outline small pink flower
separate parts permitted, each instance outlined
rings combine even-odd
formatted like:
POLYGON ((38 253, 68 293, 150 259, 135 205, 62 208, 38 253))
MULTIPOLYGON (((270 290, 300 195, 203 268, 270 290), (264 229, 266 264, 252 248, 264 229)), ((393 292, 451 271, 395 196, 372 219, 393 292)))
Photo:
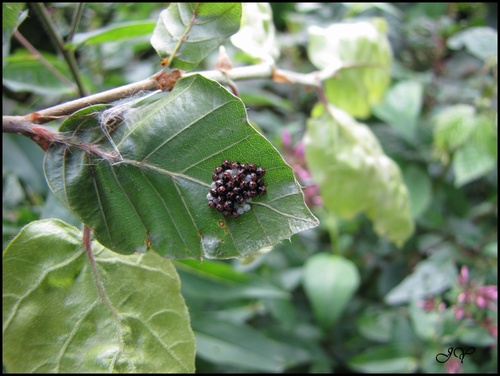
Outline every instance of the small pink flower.
POLYGON ((460 294, 457 299, 458 303, 464 303, 467 299, 467 294, 465 293, 460 293, 460 294))
POLYGON ((457 277, 458 281, 458 282, 461 286, 465 286, 467 283, 469 277, 469 273, 468 269, 466 265, 463 265, 460 271, 460 275, 457 277))
POLYGON ((476 303, 479 308, 485 308, 487 304, 486 298, 485 300, 482 296, 478 296, 477 298, 476 296, 476 303))
POLYGON ((456 358, 451 358, 445 365, 446 372, 449 373, 461 373, 462 371, 462 366, 460 360, 456 358))
POLYGON ((291 137, 290 133, 286 130, 283 130, 282 135, 282 144, 285 148, 289 148, 291 145, 291 137))
POLYGON ((482 286, 477 288, 477 292, 485 298, 485 299, 493 301, 493 300, 497 300, 498 294, 496 285, 488 285, 486 286, 482 286))

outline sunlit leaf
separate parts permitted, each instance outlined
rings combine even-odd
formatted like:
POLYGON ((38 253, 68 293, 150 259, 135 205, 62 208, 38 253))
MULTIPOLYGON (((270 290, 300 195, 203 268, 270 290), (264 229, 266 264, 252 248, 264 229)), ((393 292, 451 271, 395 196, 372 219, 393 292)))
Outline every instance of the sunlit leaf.
POLYGON ((476 115, 476 111, 473 106, 460 104, 458 105, 451 106, 440 112, 435 116, 434 139, 435 148, 437 152, 449 152, 453 151, 458 147, 462 145, 467 141, 474 130, 476 115))
POLYGON ((45 170, 50 187, 58 197, 73 213, 94 230, 96 238, 111 250, 126 254, 144 250, 149 247, 167 258, 224 258, 244 256, 291 237, 295 233, 316 226, 318 222, 305 205, 302 192, 291 170, 274 147, 248 123, 243 103, 220 85, 199 75, 195 75, 178 81, 173 91, 158 94, 150 99, 151 103, 129 109, 118 106, 110 110, 118 124, 112 134, 116 149, 103 134, 97 117, 88 115, 103 108, 90 108, 79 113, 64 123, 60 130, 83 142, 92 143, 92 149, 60 144, 51 146, 45 160, 45 170), (264 179, 268 194, 253 198, 250 211, 238 218, 225 217, 206 203, 214 168, 226 159, 254 164, 266 168, 264 179), (115 116, 121 116, 126 120, 121 124, 115 116))
POLYGON ((280 56, 275 36, 275 28, 274 26, 271 7, 269 3, 243 3, 243 14, 241 24, 241 28, 236 34, 231 37, 231 42, 235 46, 254 58, 269 59, 269 58, 276 59, 280 56))
POLYGON ((185 70, 190 70, 194 68, 226 39, 239 30, 241 19, 241 3, 171 3, 166 10, 162 11, 152 36, 151 43, 157 52, 162 58, 167 57, 171 59, 170 67, 185 70))
POLYGON ((96 264, 107 302, 100 295, 88 258, 83 250, 80 231, 58 220, 45 220, 31 223, 10 243, 3 255, 3 363, 9 373, 100 373, 117 372, 122 373, 137 372, 141 373, 162 372, 186 373, 194 371, 195 341, 190 325, 188 313, 180 292, 179 278, 171 262, 153 253, 142 255, 123 256, 109 251, 96 242, 92 243, 96 264))
POLYGON ((326 110, 319 105, 313 112, 313 117, 308 121, 307 130, 304 141, 307 162, 313 177, 320 189, 324 205, 338 215, 345 218, 351 218, 363 210, 373 223, 376 232, 400 246, 413 232, 413 222, 411 218, 409 195, 401 176, 400 169, 383 151, 377 139, 366 125, 357 122, 343 111, 330 107, 326 110))
POLYGON ((377 19, 372 22, 362 22, 335 24, 325 28, 314 26, 310 27, 309 32, 308 56, 312 63, 324 72, 331 72, 332 76, 324 81, 325 93, 329 102, 356 117, 365 118, 369 116, 371 106, 381 100, 390 82, 390 74, 389 70, 392 59, 392 53, 385 31, 387 26, 383 20, 377 19))
POLYGON ((455 185, 458 187, 462 186, 493 171, 497 163, 497 141, 498 137, 489 118, 479 116, 475 118, 474 131, 469 140, 460 148, 454 153, 452 163, 455 174, 455 185))

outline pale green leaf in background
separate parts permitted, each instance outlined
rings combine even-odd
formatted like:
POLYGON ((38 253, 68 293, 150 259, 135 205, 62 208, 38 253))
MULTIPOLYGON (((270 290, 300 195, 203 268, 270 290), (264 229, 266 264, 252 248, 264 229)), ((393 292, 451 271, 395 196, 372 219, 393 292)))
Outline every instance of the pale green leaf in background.
POLYGON ((431 202, 432 196, 432 184, 428 173, 419 167, 414 165, 410 165, 403 169, 403 177, 409 192, 411 203, 411 209, 412 217, 415 219, 425 212, 431 202))
POLYGON ((171 60, 170 67, 185 70, 192 70, 207 56, 240 28, 242 8, 241 3, 171 3, 166 10, 162 11, 151 38, 151 44, 162 58, 167 57, 171 60))
POLYGON ((390 88, 385 95, 383 101, 375 105, 372 109, 374 115, 398 131, 399 134, 407 141, 414 144, 418 121, 422 107, 423 95, 423 88, 422 84, 416 81, 402 81, 390 88))
POLYGON ((207 318, 199 317, 193 321, 193 328, 195 332, 197 344, 197 353, 200 358, 228 367, 236 367, 255 372, 282 372, 291 367, 310 361, 310 356, 305 350, 291 344, 275 341, 267 337, 262 332, 243 324, 239 325, 229 322, 223 322, 219 320, 215 320, 211 317, 207 318))
POLYGON ((494 170, 495 166, 497 166, 497 155, 489 152, 485 145, 472 141, 467 143, 455 152, 452 163, 455 174, 455 186, 460 187, 472 181, 485 175, 494 170))
POLYGON ((58 220, 35 221, 24 228, 3 253, 3 363, 8 373, 104 373, 112 372, 133 373, 181 373, 194 372, 195 339, 190 326, 188 311, 180 292, 179 278, 171 262, 153 253, 128 256, 121 256, 104 248, 96 242, 92 243, 97 267, 108 303, 101 298, 87 256, 82 247, 82 234, 77 229, 58 220))
POLYGON ((466 104, 459 104, 457 105, 451 106, 440 112, 435 116, 434 137, 434 143, 437 152, 449 152, 453 151, 458 147, 464 144, 469 138, 474 131, 476 115, 476 111, 474 107, 466 104))
POLYGON ((394 345, 384 345, 380 346, 372 347, 356 355, 348 361, 348 365, 358 372, 375 373, 410 373, 415 372, 418 368, 418 359, 408 354, 404 354, 394 345))
MULTIPOLYGON (((75 95, 76 91, 75 87, 64 82, 52 72, 45 67, 37 58, 25 50, 19 49, 13 54, 4 58, 3 77, 3 84, 11 90, 15 92, 21 92, 26 91, 48 96, 75 95)), ((65 77, 69 79, 67 82, 72 83, 69 80, 70 75, 69 70, 66 64, 55 56, 49 53, 43 53, 44 58, 49 61, 51 65, 65 77)))
POLYGON ((95 30, 88 32, 75 34, 70 46, 75 46, 73 47, 84 45, 99 44, 107 42, 113 42, 121 40, 149 36, 153 32, 156 22, 150 21, 134 21, 132 22, 127 22, 118 24, 114 24, 111 26, 95 30))
POLYGON ((418 264, 413 272, 405 277, 402 282, 391 290, 384 298, 387 303, 391 305, 397 305, 411 301, 415 299, 423 299, 433 295, 437 295, 450 288, 455 281, 456 275, 456 268, 451 258, 450 253, 447 249, 442 249, 432 255, 432 256, 418 264))
POLYGON ((375 136, 365 124, 359 123, 346 113, 331 106, 326 110, 321 106, 317 106, 307 124, 307 131, 304 139, 306 159, 314 180, 318 184, 325 207, 341 217, 349 219, 363 210, 372 222, 378 235, 387 237, 391 241, 400 246, 413 232, 413 221, 411 217, 410 202, 408 191, 403 181, 399 167, 383 151, 375 136))
POLYGON ((78 217, 94 230, 97 240, 113 251, 129 254, 151 248, 166 258, 190 259, 242 257, 289 238, 295 233, 317 226, 318 222, 304 203, 303 194, 290 168, 275 148, 249 124, 243 103, 219 84, 197 74, 179 80, 172 92, 157 94, 147 103, 132 109, 118 107, 114 112, 125 119, 112 134, 116 149, 103 134, 98 118, 89 115, 103 110, 96 107, 81 111, 62 125, 60 132, 73 132, 77 139, 93 144, 97 149, 92 152, 61 144, 51 147, 45 158, 45 170, 49 185, 58 198, 78 217), (226 217, 208 205, 207 199, 214 169, 226 159, 247 163, 254 163, 267 169, 264 178, 268 194, 254 198, 250 211, 238 218, 226 217), (110 153, 115 153, 116 159, 109 160, 110 153))
POLYGON ((240 30, 230 38, 232 44, 252 57, 270 61, 276 60, 279 56, 279 50, 276 42, 274 26, 271 7, 269 3, 243 3, 243 12, 240 30))
POLYGON ((360 284, 360 275, 354 263, 341 256, 323 253, 311 256, 307 261, 304 267, 303 284, 318 324, 325 330, 331 328, 340 316, 360 284))
POLYGON ((446 165, 452 157, 452 164, 455 174, 455 185, 459 187, 487 174, 492 171, 497 164, 497 132, 491 119, 483 115, 478 115, 474 107, 462 104, 449 107, 437 114, 435 118, 434 137, 434 153, 446 165))
POLYGON ((392 59, 392 51, 386 35, 387 26, 383 20, 374 18, 373 22, 362 22, 335 24, 325 28, 314 26, 310 27, 309 32, 308 57, 313 64, 324 72, 331 72, 331 77, 326 79, 324 83, 325 93, 329 102, 353 116, 360 118, 367 118, 371 112, 371 106, 381 100, 390 82, 390 67, 392 59))
POLYGON ((23 13, 24 3, 2 3, 2 27, 3 47, 4 57, 9 53, 7 46, 9 46, 10 39, 12 34, 19 25, 27 16, 28 12, 26 10, 23 13))
POLYGON ((465 47, 465 49, 474 56, 484 61, 494 56, 498 55, 498 39, 497 30, 490 27, 471 27, 457 33, 447 40, 447 46, 451 49, 457 50, 465 47))

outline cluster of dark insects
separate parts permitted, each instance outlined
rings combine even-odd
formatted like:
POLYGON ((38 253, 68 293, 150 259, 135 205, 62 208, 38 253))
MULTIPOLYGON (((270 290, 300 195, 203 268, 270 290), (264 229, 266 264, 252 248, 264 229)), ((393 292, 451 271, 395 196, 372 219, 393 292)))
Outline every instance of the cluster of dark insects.
POLYGON ((265 173, 265 169, 261 167, 256 167, 254 163, 242 164, 228 160, 224 160, 221 165, 215 168, 212 177, 213 181, 209 192, 207 196, 209 206, 216 209, 225 216, 232 216, 236 218, 243 214, 251 209, 250 203, 255 196, 266 194, 267 190, 263 180, 265 173))

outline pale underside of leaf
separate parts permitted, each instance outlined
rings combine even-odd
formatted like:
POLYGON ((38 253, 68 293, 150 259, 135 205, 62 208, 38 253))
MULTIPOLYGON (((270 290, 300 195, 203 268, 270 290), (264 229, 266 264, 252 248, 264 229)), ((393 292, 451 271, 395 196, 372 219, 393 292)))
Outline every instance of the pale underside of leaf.
POLYGON ((126 257, 111 252, 94 241, 93 246, 98 273, 101 277, 106 300, 100 296, 86 255, 83 250, 78 230, 58 220, 35 221, 25 228, 9 246, 3 256, 4 267, 3 286, 3 338, 5 347, 3 353, 4 364, 9 372, 61 372, 192 372, 194 368, 195 341, 189 323, 189 316, 180 292, 180 282, 171 262, 151 253, 126 257))
POLYGON ((351 218, 363 210, 373 222, 375 230, 379 235, 384 236, 400 246, 413 232, 413 223, 410 215, 409 196, 398 166, 383 151, 376 138, 366 125, 357 122, 346 113, 331 106, 319 116, 309 119, 307 133, 305 137, 306 155, 313 176, 321 191, 325 206, 341 217, 351 218))
MULTIPOLYGON (((304 204, 302 192, 295 179, 292 171, 273 146, 249 124, 243 104, 217 83, 197 75, 179 81, 172 93, 158 94, 158 100, 150 104, 128 110, 124 115, 126 121, 111 134, 121 156, 113 160, 66 145, 53 146, 46 157, 45 169, 51 188, 61 200, 94 231, 96 238, 107 247, 120 253, 143 252, 148 246, 164 256, 171 258, 222 258, 243 256, 291 237, 294 233, 316 226, 317 221, 304 204), (225 159, 266 167, 265 181, 269 193, 252 201, 252 210, 239 218, 227 218, 208 206, 206 196, 209 191, 213 170, 225 159)), ((97 120, 92 117, 85 121, 65 123, 61 130, 78 129, 78 138, 96 142, 102 152, 110 154, 114 151, 112 145, 103 137, 97 120)))

